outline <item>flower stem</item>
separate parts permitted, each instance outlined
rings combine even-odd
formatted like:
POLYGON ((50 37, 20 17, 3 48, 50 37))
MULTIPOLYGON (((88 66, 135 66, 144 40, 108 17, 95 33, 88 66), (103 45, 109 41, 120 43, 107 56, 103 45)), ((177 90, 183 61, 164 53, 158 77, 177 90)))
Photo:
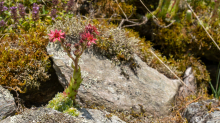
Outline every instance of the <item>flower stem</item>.
POLYGON ((64 50, 71 59, 75 62, 75 60, 71 55, 70 53, 64 45, 64 43, 63 45, 64 39, 61 39, 61 45, 64 49, 64 50))

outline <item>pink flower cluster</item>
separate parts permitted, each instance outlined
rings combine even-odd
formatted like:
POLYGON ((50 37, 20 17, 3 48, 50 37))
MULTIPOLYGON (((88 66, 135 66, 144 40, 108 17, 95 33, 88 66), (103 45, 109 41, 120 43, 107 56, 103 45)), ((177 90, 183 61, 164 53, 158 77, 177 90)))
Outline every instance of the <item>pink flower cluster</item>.
POLYGON ((93 43, 97 44, 96 43, 95 41, 98 39, 94 38, 93 34, 92 34, 89 32, 85 33, 87 32, 85 32, 79 35, 81 36, 80 43, 87 42, 87 45, 88 47, 93 43))
POLYGON ((99 32, 98 32, 96 27, 91 25, 92 24, 88 24, 85 28, 86 32, 95 33, 93 34, 99 35, 99 32))
MULTIPOLYGON (((95 40, 96 41, 97 39, 95 38, 97 34, 98 36, 99 34, 99 32, 98 32, 96 27, 91 25, 92 24, 90 24, 86 26, 84 32, 83 31, 80 35, 80 39, 79 43, 75 43, 74 47, 77 49, 72 53, 76 56, 80 56, 86 48, 91 46, 94 42, 96 44, 95 40)), ((62 30, 58 31, 59 30, 52 31, 52 29, 50 34, 48 34, 50 37, 49 36, 50 42, 60 41, 63 48, 64 47, 66 51, 66 52, 70 53, 71 51, 71 44, 67 42, 63 41, 65 40, 65 35, 64 31, 62 34, 62 30), (61 40, 62 39, 64 40, 61 40)))
POLYGON ((89 26, 88 24, 85 28, 85 31, 84 32, 80 34, 80 39, 81 37, 80 42, 81 43, 87 42, 87 45, 88 47, 93 43, 97 44, 96 43, 95 41, 97 40, 94 35, 99 35, 99 32, 98 32, 96 27, 91 25, 90 23, 89 26))

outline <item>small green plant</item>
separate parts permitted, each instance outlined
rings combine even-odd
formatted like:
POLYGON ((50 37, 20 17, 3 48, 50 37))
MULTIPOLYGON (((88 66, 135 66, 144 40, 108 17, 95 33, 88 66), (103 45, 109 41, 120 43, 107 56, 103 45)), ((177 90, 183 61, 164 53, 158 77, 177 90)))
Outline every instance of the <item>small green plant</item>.
POLYGON ((50 102, 49 100, 49 105, 48 103, 47 108, 51 108, 55 110, 57 110, 61 112, 67 113, 73 116, 78 116, 79 114, 78 110, 77 109, 73 107, 73 100, 67 96, 66 96, 62 93, 58 93, 50 102))
POLYGON ((81 72, 79 64, 78 66, 79 59, 82 54, 86 48, 90 47, 90 45, 94 43, 96 44, 96 35, 99 35, 99 32, 98 32, 96 27, 91 25, 92 24, 88 24, 85 28, 84 31, 79 34, 80 35, 80 39, 79 43, 75 43, 74 46, 76 49, 74 52, 72 48, 71 50, 71 45, 74 45, 65 40, 65 33, 60 32, 63 30, 57 31, 59 30, 52 31, 52 29, 50 35, 49 33, 50 42, 54 42, 58 40, 66 53, 71 58, 73 62, 72 61, 71 67, 74 69, 73 76, 70 81, 69 86, 65 89, 64 94, 66 95, 73 100, 75 105, 75 99, 78 89, 79 88, 81 83, 83 80, 81 76, 81 72), (71 53, 72 51, 75 56, 75 59, 71 54, 71 53))
POLYGON ((89 47, 94 43, 96 44, 95 40, 97 40, 95 37, 100 34, 99 33, 96 27, 91 25, 92 24, 88 24, 85 28, 83 32, 79 33, 80 37, 79 43, 75 43, 74 46, 76 50, 74 52, 72 48, 71 50, 71 45, 74 45, 65 40, 66 35, 64 31, 62 34, 62 30, 58 31, 57 29, 54 31, 51 30, 51 33, 47 35, 49 35, 50 42, 55 42, 58 40, 64 50, 67 54, 73 61, 71 66, 74 70, 73 75, 68 86, 64 91, 62 94, 58 93, 55 98, 54 98, 49 102, 48 107, 66 113, 70 114, 74 116, 78 115, 77 110, 71 106, 76 105, 76 103, 75 99, 79 88, 81 83, 83 80, 81 76, 81 72, 80 67, 78 64, 79 59, 85 49, 89 47), (71 53, 72 51, 75 56, 75 59, 71 54, 71 53))
POLYGON ((211 87, 212 91, 212 92, 214 95, 214 97, 218 99, 220 95, 220 88, 219 83, 220 69, 220 62, 219 62, 217 74, 216 81, 216 88, 214 88, 210 80, 209 83, 211 87))

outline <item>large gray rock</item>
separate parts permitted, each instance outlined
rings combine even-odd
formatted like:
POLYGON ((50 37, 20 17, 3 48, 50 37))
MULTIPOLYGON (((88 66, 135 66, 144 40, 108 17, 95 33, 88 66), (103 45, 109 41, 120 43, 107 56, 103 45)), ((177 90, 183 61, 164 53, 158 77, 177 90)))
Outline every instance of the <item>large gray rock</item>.
MULTIPOLYGON (((78 92, 78 95, 82 103, 88 102, 95 105, 104 106, 109 109, 120 111, 127 111, 131 112, 132 110, 136 113, 146 112, 154 114, 163 115, 167 115, 170 111, 171 105, 177 92, 180 85, 180 81, 169 79, 165 76, 154 69, 150 67, 145 63, 136 55, 134 55, 135 61, 139 64, 140 68, 137 68, 136 72, 130 69, 128 65, 120 66, 116 66, 109 60, 105 57, 98 55, 94 54, 90 51, 83 54, 79 62, 81 68, 81 72, 84 80, 82 82, 78 92)), ((55 46, 50 42, 47 47, 47 51, 49 55, 53 55, 52 57, 54 64, 53 66, 56 71, 59 80, 63 87, 67 86, 71 76, 72 76, 73 70, 70 66, 72 61, 65 52, 64 53, 58 42, 55 46)))
POLYGON ((55 110, 41 107, 42 108, 30 109, 29 109, 25 111, 21 114, 10 117, 7 118, 1 121, 0 122, 1 123, 35 123, 33 122, 40 123, 125 123, 124 121, 120 120, 117 116, 113 116, 109 118, 106 117, 106 114, 110 114, 108 112, 91 109, 81 109, 80 112, 80 116, 78 117, 74 117, 68 114, 63 113, 55 110))
POLYGON ((6 116, 14 115, 16 110, 16 105, 13 97, 7 89, 4 89, 0 84, 0 120, 3 118, 8 117, 6 116))
POLYGON ((217 111, 220 110, 220 107, 216 107, 219 105, 217 100, 205 100, 207 101, 203 101, 192 103, 189 105, 187 107, 184 111, 183 113, 183 117, 186 118, 189 123, 220 123, 220 111, 217 111), (211 108, 211 107, 216 108, 216 109, 209 113, 209 112, 211 108), (218 110, 216 110, 217 108, 218 110))

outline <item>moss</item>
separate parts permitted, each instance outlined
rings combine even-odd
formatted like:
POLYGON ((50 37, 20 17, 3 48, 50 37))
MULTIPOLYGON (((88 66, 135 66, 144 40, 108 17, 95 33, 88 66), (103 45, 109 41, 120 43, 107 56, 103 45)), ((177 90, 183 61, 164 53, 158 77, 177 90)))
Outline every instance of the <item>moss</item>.
MULTIPOLYGON (((117 18, 125 17, 122 11, 121 10, 118 6, 116 2, 111 0, 99 0, 93 5, 97 6, 97 7, 101 13, 98 13, 97 17, 103 17, 110 18, 113 14, 117 14, 119 16, 115 16, 114 19, 117 18)), ((130 1, 122 2, 119 0, 118 1, 119 5, 123 10, 125 14, 129 17, 131 15, 135 14, 136 12, 136 6, 132 5, 134 4, 130 4, 129 5, 130 1)))
POLYGON ((5 119, 6 117, 7 116, 3 116, 1 120, 0 118, 0 121, 5 119))
MULTIPOLYGON (((180 71, 184 70, 188 66, 192 66, 195 71, 195 75, 198 81, 197 82, 201 84, 201 83, 205 82, 207 84, 210 79, 210 77, 208 72, 204 64, 198 57, 202 57, 208 59, 212 61, 219 61, 220 59, 214 56, 219 56, 217 49, 214 45, 211 40, 203 29, 199 26, 198 22, 195 22, 195 20, 191 19, 191 15, 185 14, 185 12, 180 16, 181 20, 181 21, 168 28, 158 28, 156 27, 154 31, 156 35, 154 38, 155 38, 155 42, 154 42, 161 50, 162 53, 168 57, 173 54, 175 60, 180 62, 179 63, 177 67, 180 71), (184 21, 187 19, 189 21, 184 21)), ((215 39, 219 45, 218 34, 218 28, 216 27, 217 31, 209 29, 209 26, 213 25, 212 27, 218 26, 214 23, 216 22, 210 24, 212 25, 208 25, 206 24, 208 23, 206 18, 202 19, 204 25, 207 25, 206 27, 215 39)))
POLYGON ((20 31, 19 33, 13 32, 10 33, 4 36, 5 37, 1 39, 0 51, 1 49, 0 56, 0 85, 8 86, 13 88, 16 90, 24 93, 25 92, 32 89, 39 89, 40 83, 40 81, 45 81, 49 79, 49 75, 47 73, 50 67, 50 61, 45 49, 45 46, 48 42, 48 40, 41 37, 46 35, 45 30, 45 25, 44 25, 40 22, 36 24, 36 28, 32 28, 27 31, 26 32, 23 28, 17 27, 20 31))

